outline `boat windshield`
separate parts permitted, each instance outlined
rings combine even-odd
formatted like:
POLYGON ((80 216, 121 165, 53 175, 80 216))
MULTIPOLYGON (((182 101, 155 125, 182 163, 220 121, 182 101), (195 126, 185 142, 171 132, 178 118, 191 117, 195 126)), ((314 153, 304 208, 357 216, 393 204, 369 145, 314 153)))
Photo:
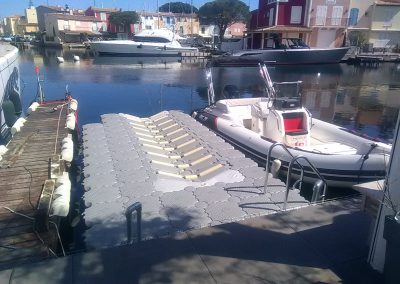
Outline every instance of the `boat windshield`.
POLYGON ((265 83, 260 75, 259 67, 214 67, 212 70, 213 85, 215 94, 215 100, 226 99, 240 98, 263 97, 267 96, 265 85, 265 83))
POLYGON ((274 83, 275 97, 278 98, 295 98, 297 99, 301 97, 300 89, 301 83, 301 81, 296 81, 294 82, 284 82, 274 83))
POLYGON ((167 38, 152 36, 151 37, 147 36, 134 36, 133 39, 133 41, 138 42, 142 42, 159 43, 166 43, 170 42, 167 38))

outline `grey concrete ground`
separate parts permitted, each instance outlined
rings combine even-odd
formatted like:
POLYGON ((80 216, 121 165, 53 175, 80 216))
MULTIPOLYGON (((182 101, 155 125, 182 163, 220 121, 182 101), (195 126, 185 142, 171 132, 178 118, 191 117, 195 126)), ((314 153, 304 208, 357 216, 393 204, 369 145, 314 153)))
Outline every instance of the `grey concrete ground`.
MULTIPOLYGON (((84 183, 85 189, 84 200, 88 207, 84 213, 84 219, 88 228, 85 233, 85 243, 90 248, 102 248, 124 244, 127 238, 125 209, 135 202, 141 202, 143 206, 143 238, 148 239, 172 234, 179 232, 221 224, 253 217, 275 213, 282 210, 285 186, 280 180, 270 177, 267 195, 263 193, 265 171, 229 144, 189 116, 177 111, 161 113, 153 117, 151 123, 146 124, 140 119, 132 116, 120 114, 102 115, 102 123, 85 125, 83 129, 84 151, 84 183), (174 175, 191 175, 200 173, 215 166, 219 169, 192 180, 178 178, 174 175), (183 170, 169 165, 172 160, 165 156, 169 154, 183 157, 173 162, 180 165, 187 164, 192 165, 183 170), (173 146, 177 148, 171 153, 160 148, 173 146), (170 140, 168 144, 158 144, 164 140, 170 140), (183 154, 198 151, 187 157, 183 154), (159 174, 166 171, 172 175, 159 174), (155 139, 157 135, 164 138, 155 139), (208 157, 203 162, 202 157, 208 157)), ((297 208, 310 205, 296 190, 292 190, 289 196, 289 208, 297 208)))
POLYGON ((229 223, 175 234, 167 238, 154 239, 135 244, 94 251, 24 266, 0 272, 0 283, 53 283, 212 283, 381 283, 382 279, 368 268, 366 261, 368 251, 367 242, 371 219, 359 210, 360 199, 350 199, 329 202, 305 208, 264 216, 255 217, 238 222, 229 223))

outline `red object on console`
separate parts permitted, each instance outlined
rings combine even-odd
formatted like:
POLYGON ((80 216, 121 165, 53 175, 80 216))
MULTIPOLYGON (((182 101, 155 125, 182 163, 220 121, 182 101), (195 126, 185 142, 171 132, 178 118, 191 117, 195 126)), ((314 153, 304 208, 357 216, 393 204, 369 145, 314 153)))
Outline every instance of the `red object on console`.
POLYGON ((284 123, 285 131, 286 133, 295 132, 299 132, 304 131, 303 124, 303 117, 301 116, 302 117, 288 118, 284 118, 284 123))

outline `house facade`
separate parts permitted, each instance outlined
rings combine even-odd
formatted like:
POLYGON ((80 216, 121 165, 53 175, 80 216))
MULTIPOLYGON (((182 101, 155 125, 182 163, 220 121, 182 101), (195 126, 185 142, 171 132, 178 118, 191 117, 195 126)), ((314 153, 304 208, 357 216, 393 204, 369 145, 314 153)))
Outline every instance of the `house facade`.
POLYGON ((45 28, 46 32, 45 41, 45 45, 60 45, 64 43, 80 43, 86 40, 86 37, 92 35, 98 35, 102 27, 102 21, 90 16, 79 15, 63 14, 56 14, 52 13, 45 16, 45 28))
POLYGON ((101 30, 110 32, 111 30, 111 25, 112 25, 109 21, 110 14, 114 12, 119 12, 120 10, 121 9, 111 8, 100 8, 92 6, 90 6, 85 12, 86 17, 87 16, 92 16, 101 21, 102 22, 102 26, 101 30))
POLYGON ((178 34, 183 36, 186 35, 196 35, 200 34, 200 28, 199 19, 196 14, 166 13, 159 13, 139 12, 140 20, 140 30, 146 30, 153 29, 166 28, 174 31, 178 34))
POLYGON ((19 34, 18 26, 21 16, 15 15, 11 16, 9 16, 5 18, 4 22, 4 33, 7 35, 15 35, 19 34))
POLYGON ((35 6, 31 6, 26 9, 25 10, 25 17, 21 17, 21 18, 18 25, 19 25, 19 29, 21 32, 21 34, 27 34, 39 32, 37 14, 35 6))
POLYGON ((246 23, 242 22, 236 22, 238 23, 234 23, 228 26, 225 32, 224 36, 225 38, 238 37, 243 37, 243 36, 247 29, 246 28, 246 23))
POLYGON ((373 44, 373 48, 387 48, 393 47, 400 44, 400 2, 392 2, 376 1, 373 6, 372 10, 370 31, 369 34, 369 43, 373 44))
POLYGON ((252 12, 250 23, 250 27, 247 33, 249 35, 247 46, 255 49, 268 47, 269 41, 273 34, 276 34, 280 37, 288 37, 305 38, 307 33, 311 32, 310 28, 306 27, 306 17, 308 5, 307 0, 260 0, 258 9, 252 12))
POLYGON ((312 28, 312 32, 308 36, 306 42, 312 47, 326 48, 329 47, 341 47, 345 38, 349 15, 350 5, 350 0, 310 0, 309 4, 308 21, 308 26, 312 28))
POLYGON ((84 15, 84 11, 83 10, 75 9, 69 9, 68 6, 64 7, 60 6, 53 6, 41 5, 37 7, 36 8, 37 20, 40 33, 46 31, 45 26, 45 15, 55 13, 60 14, 67 14, 80 15, 84 15))

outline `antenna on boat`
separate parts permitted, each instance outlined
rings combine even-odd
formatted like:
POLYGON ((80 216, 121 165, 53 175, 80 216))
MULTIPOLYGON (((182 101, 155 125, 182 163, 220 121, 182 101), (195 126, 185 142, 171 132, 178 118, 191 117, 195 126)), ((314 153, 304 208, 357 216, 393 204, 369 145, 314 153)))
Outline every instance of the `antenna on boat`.
POLYGON ((208 66, 206 70, 206 78, 208 82, 207 95, 208 93, 208 104, 210 105, 214 103, 215 101, 215 94, 213 85, 212 72, 211 68, 208 66))
POLYGON ((274 98, 276 93, 275 90, 274 86, 267 69, 266 65, 262 63, 259 63, 260 73, 266 85, 266 89, 268 94, 269 99, 273 99, 274 98))
POLYGON ((37 77, 37 88, 36 101, 37 99, 39 103, 43 103, 45 101, 45 97, 41 83, 44 81, 40 79, 40 71, 38 65, 35 65, 35 73, 37 77))

